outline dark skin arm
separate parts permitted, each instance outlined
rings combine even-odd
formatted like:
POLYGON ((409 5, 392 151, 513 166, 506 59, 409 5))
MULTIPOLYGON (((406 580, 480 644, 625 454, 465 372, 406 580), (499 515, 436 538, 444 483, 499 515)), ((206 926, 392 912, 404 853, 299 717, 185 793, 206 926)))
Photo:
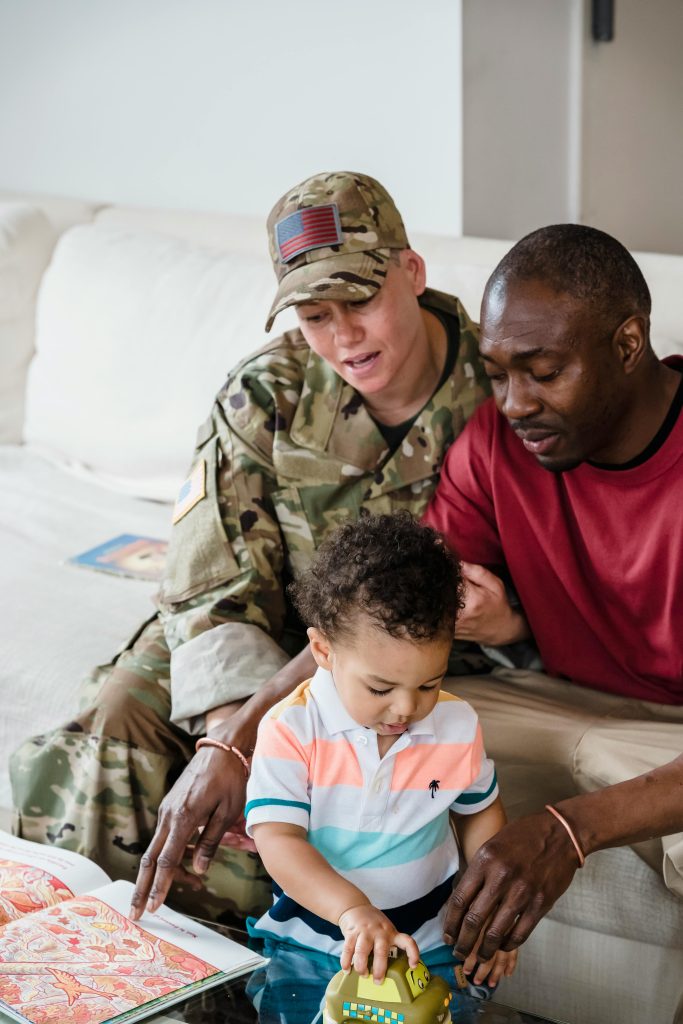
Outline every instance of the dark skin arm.
MULTIPOLYGON (((217 748, 205 747, 197 752, 160 805, 157 826, 151 842, 142 858, 131 903, 130 917, 136 921, 146 909, 153 912, 164 902, 174 878, 191 883, 192 876, 181 867, 183 856, 198 828, 203 826, 202 834, 195 844, 192 865, 195 872, 202 874, 208 869, 224 833, 243 812, 246 798, 246 779, 243 765, 235 755, 217 748)), ((225 706, 207 714, 207 735, 229 745, 234 745, 247 756, 253 751, 259 722, 266 712, 304 680, 313 675, 316 665, 307 646, 250 699, 225 706)))
MULTIPOLYGON (((547 811, 512 821, 480 847, 452 893, 445 920, 446 940, 453 942, 458 955, 464 958, 471 952, 485 922, 490 918, 479 953, 480 959, 489 959, 499 948, 510 950, 522 944, 569 885, 579 865, 577 855, 564 827, 547 811)), ((682 755, 670 763, 631 780, 588 794, 580 795, 558 803, 556 807, 570 825, 585 856, 599 850, 683 831, 683 759, 682 755)))

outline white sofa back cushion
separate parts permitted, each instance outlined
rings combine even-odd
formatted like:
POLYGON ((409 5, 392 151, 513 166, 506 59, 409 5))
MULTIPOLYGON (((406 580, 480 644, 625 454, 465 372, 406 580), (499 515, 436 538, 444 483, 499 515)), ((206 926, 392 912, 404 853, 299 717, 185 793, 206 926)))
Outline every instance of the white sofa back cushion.
MULTIPOLYGON (((275 281, 265 249, 263 228, 255 219, 115 208, 99 211, 95 223, 74 228, 62 237, 45 277, 38 304, 37 351, 29 381, 25 439, 50 457, 95 477, 108 486, 143 497, 172 501, 188 465, 195 428, 206 416, 214 394, 237 361, 264 343, 263 322, 274 293, 275 281)), ((473 318, 478 319, 480 297, 488 275, 512 243, 497 240, 417 236, 412 243, 427 259, 429 285, 458 294, 473 318)), ((660 356, 682 350, 681 284, 683 257, 636 254, 653 291, 653 343, 660 356)), ((295 322, 290 310, 276 322, 276 332, 295 322)))
POLYGON ((40 210, 32 206, 14 202, 0 202, 0 443, 13 443, 21 440, 24 415, 24 400, 28 368, 34 349, 34 325, 36 296, 40 280, 54 246, 55 236, 48 220, 40 210))
POLYGON ((233 365, 264 342, 264 320, 277 285, 268 259, 194 245, 146 229, 118 229, 97 223, 72 229, 62 237, 44 281, 38 301, 36 354, 29 378, 25 440, 49 456, 98 476, 104 484, 143 497, 172 501, 186 471, 196 429, 209 412, 212 400, 233 365))
POLYGON ((0 203, 21 203, 28 204, 41 210, 53 228, 55 235, 55 239, 71 227, 92 221, 97 211, 103 209, 103 204, 69 197, 47 195, 43 193, 37 193, 0 190, 0 203))
POLYGON ((230 214, 116 205, 102 208, 96 215, 96 224, 112 229, 150 232, 173 237, 190 244, 227 251, 237 251, 257 257, 269 264, 269 255, 265 216, 261 217, 241 214, 230 214))

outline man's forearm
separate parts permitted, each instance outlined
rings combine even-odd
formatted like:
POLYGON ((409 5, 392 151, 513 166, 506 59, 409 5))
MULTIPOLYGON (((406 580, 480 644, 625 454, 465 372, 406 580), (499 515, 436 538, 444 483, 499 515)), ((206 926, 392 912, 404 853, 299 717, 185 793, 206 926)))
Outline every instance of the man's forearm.
POLYGON ((584 794, 557 803, 556 807, 570 824, 585 855, 599 850, 683 831, 683 754, 673 761, 636 778, 588 794, 584 794))
POLYGON ((248 699, 234 702, 213 709, 206 714, 206 727, 207 735, 237 747, 245 754, 251 754, 255 744, 258 725, 265 714, 279 701, 285 697, 301 682, 311 677, 316 669, 316 664, 308 646, 274 675, 270 680, 248 699))

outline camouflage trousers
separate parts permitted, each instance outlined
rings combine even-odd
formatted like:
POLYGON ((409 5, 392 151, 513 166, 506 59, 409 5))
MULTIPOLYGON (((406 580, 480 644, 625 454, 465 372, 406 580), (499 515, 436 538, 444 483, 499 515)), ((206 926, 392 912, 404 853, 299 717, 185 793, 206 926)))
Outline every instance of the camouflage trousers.
MULTIPOLYGON (((170 655, 159 620, 155 618, 146 624, 128 648, 113 663, 96 668, 84 681, 80 712, 65 726, 26 741, 11 757, 10 767, 18 836, 80 853, 98 863, 113 879, 135 879, 141 858, 154 833, 159 805, 192 756, 195 741, 170 723, 170 655)), ((195 916, 232 923, 250 914, 260 914, 270 902, 270 880, 257 854, 221 846, 199 892, 177 884, 172 888, 168 904, 195 916)))

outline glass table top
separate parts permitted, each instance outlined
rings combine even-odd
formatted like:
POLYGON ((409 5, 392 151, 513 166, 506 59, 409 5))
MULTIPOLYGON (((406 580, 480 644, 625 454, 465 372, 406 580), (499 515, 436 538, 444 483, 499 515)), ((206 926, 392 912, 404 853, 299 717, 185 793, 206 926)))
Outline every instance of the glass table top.
MULTIPOLYGON (((306 954, 290 951, 284 967, 273 960, 266 966, 190 998, 146 1019, 152 1024, 268 1024, 323 1024, 320 1009, 327 984, 331 976, 328 968, 321 967, 306 954)), ((483 1002, 457 994, 453 979, 448 979, 454 993, 450 1008, 453 1024, 559 1024, 542 1017, 516 1010, 496 1001, 483 1002)), ((246 936, 232 929, 219 929, 244 944, 246 936)))

